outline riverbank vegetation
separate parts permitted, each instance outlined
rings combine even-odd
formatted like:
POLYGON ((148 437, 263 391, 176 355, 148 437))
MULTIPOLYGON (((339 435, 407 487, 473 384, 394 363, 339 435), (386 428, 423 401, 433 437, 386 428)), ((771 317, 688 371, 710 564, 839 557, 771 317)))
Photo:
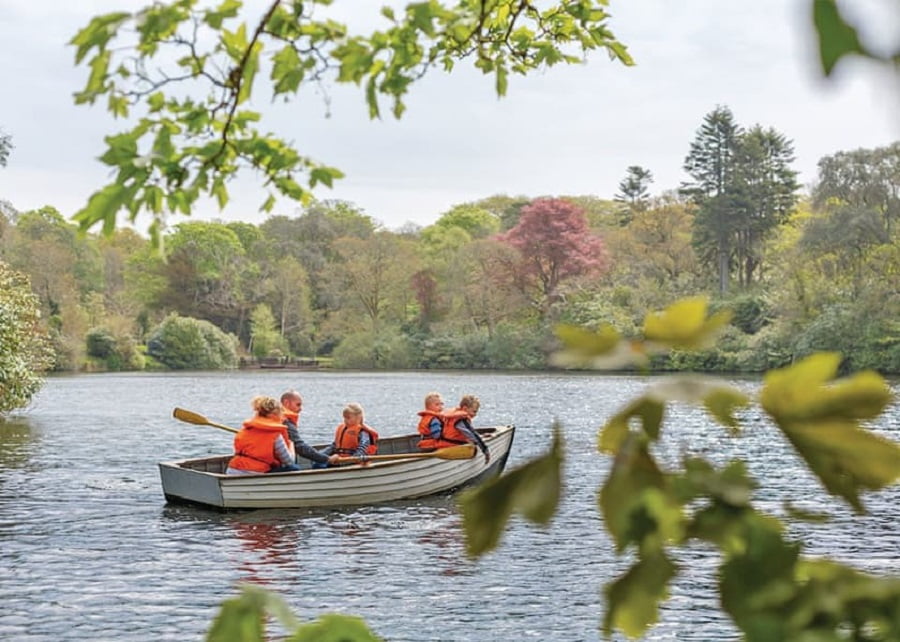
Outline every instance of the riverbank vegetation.
POLYGON ((820 159, 818 179, 807 194, 799 192, 791 165, 791 144, 785 135, 763 126, 742 127, 728 108, 719 106, 705 116, 692 141, 686 139, 685 167, 692 180, 679 190, 652 194, 652 172, 639 166, 629 167, 614 199, 590 195, 531 198, 501 195, 455 205, 429 226, 387 230, 351 202, 318 201, 292 215, 274 214, 262 223, 186 221, 163 233, 161 250, 133 229, 117 228, 109 237, 83 233, 54 207, 0 214, 0 261, 28 278, 39 305, 42 327, 51 338, 55 370, 236 367, 240 358, 327 358, 338 368, 547 368, 554 343, 551 328, 560 321, 589 327, 610 322, 627 334, 636 331, 645 312, 686 296, 711 295, 713 309, 730 308, 734 317, 717 347, 697 353, 677 352, 654 359, 652 367, 665 370, 756 372, 785 365, 818 350, 836 350, 845 355, 844 370, 871 368, 884 373, 900 373, 900 237, 900 145, 843 151, 820 159))

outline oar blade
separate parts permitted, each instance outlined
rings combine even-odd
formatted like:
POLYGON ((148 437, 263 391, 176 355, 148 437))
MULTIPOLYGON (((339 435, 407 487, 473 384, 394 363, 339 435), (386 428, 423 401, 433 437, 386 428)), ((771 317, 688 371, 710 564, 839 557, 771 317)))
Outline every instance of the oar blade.
POLYGON ((476 449, 474 444, 461 444, 461 445, 449 447, 437 450, 432 453, 436 458, 455 460, 470 459, 474 457, 476 453, 476 449))
POLYGON ((210 425, 210 423, 206 417, 188 410, 176 407, 173 411, 173 417, 187 423, 198 425, 210 425))

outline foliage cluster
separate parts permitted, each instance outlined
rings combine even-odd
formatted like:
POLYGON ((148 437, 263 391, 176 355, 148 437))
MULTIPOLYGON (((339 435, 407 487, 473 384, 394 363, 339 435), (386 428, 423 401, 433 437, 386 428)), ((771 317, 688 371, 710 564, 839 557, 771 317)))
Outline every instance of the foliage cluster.
POLYGON ((171 314, 163 320, 147 341, 148 354, 164 365, 172 369, 224 369, 236 367, 238 359, 236 338, 223 332, 210 322, 171 314))
POLYGON ((40 310, 37 298, 33 293, 26 275, 14 271, 0 260, 0 414, 26 405, 42 384, 41 373, 50 367, 52 356, 47 335, 40 325, 40 310))
MULTIPOLYGON (((193 221, 179 224, 165 236, 164 255, 132 230, 116 230, 110 237, 83 236, 51 206, 6 218, 0 242, 0 258, 29 276, 54 346, 56 369, 141 368, 140 350, 154 330, 169 314, 208 321, 239 340, 239 354, 261 357, 335 357, 335 366, 359 368, 546 368, 554 340, 547 330, 556 321, 592 327, 611 322, 629 336, 638 334, 642 310, 663 307, 675 297, 698 295, 717 288, 719 260, 695 253, 698 207, 689 198, 669 193, 652 198, 621 220, 622 204, 585 197, 526 199, 499 196, 453 207, 428 228, 386 231, 351 203, 322 201, 293 217, 273 216, 260 225, 193 221), (111 340, 115 338, 115 356, 100 344, 111 340)), ((733 310, 731 328, 719 343, 702 352, 677 351, 653 357, 655 369, 759 373, 821 350, 836 350, 847 356, 842 369, 873 368, 885 373, 898 372, 900 298, 891 277, 900 274, 900 230, 897 225, 900 143, 884 148, 839 153, 823 158, 811 199, 801 201, 791 215, 760 238, 758 281, 716 297, 713 306, 733 310)))
MULTIPOLYGON (((602 627, 607 636, 618 630, 633 638, 643 635, 657 620, 671 582, 679 575, 678 550, 699 542, 712 547, 719 560, 716 586, 722 607, 748 641, 795 640, 892 640, 900 637, 900 578, 870 576, 833 560, 803 555, 803 545, 789 537, 784 522, 754 505, 759 482, 748 474, 745 462, 738 458, 718 466, 704 457, 705 445, 699 444, 685 452, 677 465, 664 467, 658 446, 666 430, 666 408, 674 402, 698 403, 736 439, 741 432, 740 409, 752 402, 742 391, 715 380, 679 375, 653 385, 605 422, 598 436, 598 449, 612 457, 612 465, 599 493, 599 510, 619 553, 631 560, 628 569, 604 587, 606 610, 602 627)), ((768 372, 757 403, 829 493, 847 502, 858 513, 865 513, 862 493, 884 488, 900 479, 900 445, 865 430, 864 423, 878 416, 892 400, 889 388, 882 378, 869 370, 838 380, 839 354, 818 352, 789 367, 768 372)), ((624 340, 610 325, 591 332, 570 325, 558 329, 565 348, 558 357, 562 364, 598 367, 621 364, 624 359, 646 364, 650 355, 674 349, 687 350, 702 348, 726 327, 728 314, 708 314, 705 299, 685 300, 645 318, 641 340, 624 340)), ((508 519, 517 512, 537 524, 549 525, 563 493, 561 471, 565 457, 559 430, 549 453, 463 496, 462 505, 468 552, 478 556, 498 546, 508 519)), ((822 520, 824 515, 805 515, 789 506, 787 512, 795 518, 822 520)))

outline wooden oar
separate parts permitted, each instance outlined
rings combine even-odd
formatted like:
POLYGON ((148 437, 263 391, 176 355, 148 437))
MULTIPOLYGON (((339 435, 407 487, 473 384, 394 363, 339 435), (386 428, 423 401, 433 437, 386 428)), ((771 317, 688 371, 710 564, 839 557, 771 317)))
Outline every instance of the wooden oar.
MULTIPOLYGON (((474 444, 461 444, 461 445, 444 448, 429 452, 422 452, 402 454, 378 455, 368 456, 367 461, 383 461, 416 458, 435 458, 451 460, 455 460, 470 459, 474 457, 476 452, 474 444)), ((339 459, 339 463, 355 463, 363 461, 361 458, 351 457, 339 459)))
POLYGON ((173 415, 175 418, 185 422, 197 425, 206 425, 214 427, 237 434, 239 430, 225 425, 210 421, 205 417, 197 413, 177 407, 173 411, 173 415))

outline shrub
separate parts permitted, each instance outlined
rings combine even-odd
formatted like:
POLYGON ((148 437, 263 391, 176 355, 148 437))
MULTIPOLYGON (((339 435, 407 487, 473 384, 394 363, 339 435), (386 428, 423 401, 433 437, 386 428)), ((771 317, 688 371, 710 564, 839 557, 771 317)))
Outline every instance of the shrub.
POLYGON ((151 335, 147 345, 148 354, 170 369, 224 369, 237 367, 237 338, 225 333, 208 321, 173 314, 165 318, 151 335))

